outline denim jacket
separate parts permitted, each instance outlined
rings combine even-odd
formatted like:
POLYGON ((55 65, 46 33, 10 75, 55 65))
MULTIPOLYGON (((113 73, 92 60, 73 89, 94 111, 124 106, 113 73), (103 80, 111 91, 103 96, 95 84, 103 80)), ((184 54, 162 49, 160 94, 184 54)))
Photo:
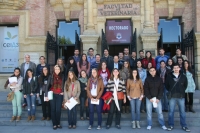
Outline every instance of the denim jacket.
POLYGON ((146 69, 143 69, 143 67, 140 71, 138 68, 139 75, 142 81, 143 85, 144 85, 145 80, 147 76, 147 74, 146 69))
POLYGON ((186 93, 190 92, 188 93, 194 93, 195 91, 196 86, 194 81, 192 73, 191 73, 187 71, 186 74, 186 78, 187 76, 188 83, 187 87, 185 91, 186 93))

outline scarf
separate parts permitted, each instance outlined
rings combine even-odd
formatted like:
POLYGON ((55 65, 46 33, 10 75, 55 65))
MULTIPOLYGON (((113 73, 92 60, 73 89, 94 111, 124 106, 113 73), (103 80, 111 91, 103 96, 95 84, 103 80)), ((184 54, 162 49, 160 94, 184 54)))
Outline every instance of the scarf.
POLYGON ((114 77, 114 83, 115 83, 114 87, 114 91, 113 94, 115 103, 118 110, 119 112, 120 110, 120 109, 117 95, 119 82, 119 79, 115 79, 114 77))
POLYGON ((162 69, 161 67, 161 72, 160 76, 162 79, 164 84, 165 78, 166 68, 162 69))
POLYGON ((81 77, 80 79, 79 77, 79 81, 81 81, 83 83, 87 83, 88 79, 86 78, 81 77))
POLYGON ((125 73, 126 77, 126 79, 128 79, 130 71, 129 73, 129 69, 124 67, 122 71, 125 73))
POLYGON ((90 91, 92 88, 92 86, 93 84, 95 89, 97 86, 98 81, 97 78, 95 78, 91 77, 90 80, 90 91))
POLYGON ((54 72, 53 77, 53 88, 54 90, 59 89, 63 88, 61 87, 62 83, 62 79, 58 74, 57 76, 54 72))

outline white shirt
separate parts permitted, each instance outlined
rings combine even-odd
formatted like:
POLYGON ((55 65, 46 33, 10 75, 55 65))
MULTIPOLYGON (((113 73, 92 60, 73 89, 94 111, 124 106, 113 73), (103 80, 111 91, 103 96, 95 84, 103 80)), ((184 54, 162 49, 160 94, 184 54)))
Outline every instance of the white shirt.
POLYGON ((28 78, 28 79, 29 84, 32 78, 28 78))
POLYGON ((96 84, 96 88, 94 84, 92 84, 91 95, 95 97, 97 96, 97 86, 96 84))

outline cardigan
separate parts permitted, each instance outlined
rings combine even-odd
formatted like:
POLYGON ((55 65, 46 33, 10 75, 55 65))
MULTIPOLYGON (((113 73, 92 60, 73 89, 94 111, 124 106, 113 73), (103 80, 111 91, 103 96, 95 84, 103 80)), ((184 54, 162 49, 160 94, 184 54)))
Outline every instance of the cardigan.
MULTIPOLYGON (((118 90, 118 92, 124 92, 122 93, 126 94, 125 84, 123 79, 119 79, 118 90)), ((108 82, 107 86, 106 91, 114 92, 114 88, 115 84, 114 80, 109 79, 108 82)))
POLYGON ((187 79, 188 83, 187 87, 185 91, 186 93, 190 92, 188 93, 194 93, 195 91, 196 86, 194 81, 192 73, 191 73, 187 71, 186 74, 187 79))

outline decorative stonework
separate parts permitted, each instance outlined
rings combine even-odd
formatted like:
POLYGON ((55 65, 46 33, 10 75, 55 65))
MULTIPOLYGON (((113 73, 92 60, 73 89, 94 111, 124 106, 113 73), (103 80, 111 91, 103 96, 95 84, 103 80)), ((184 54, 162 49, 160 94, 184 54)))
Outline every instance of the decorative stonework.
POLYGON ((26 2, 26 0, 0 0, 0 8, 3 9, 18 9, 24 6, 26 2))

